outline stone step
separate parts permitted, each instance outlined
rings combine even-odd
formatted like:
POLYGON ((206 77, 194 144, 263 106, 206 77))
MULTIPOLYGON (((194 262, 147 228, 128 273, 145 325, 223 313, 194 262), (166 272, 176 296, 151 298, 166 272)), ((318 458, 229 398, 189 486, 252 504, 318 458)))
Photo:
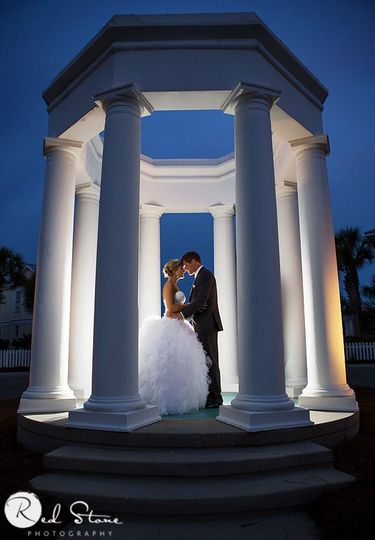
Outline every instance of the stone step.
POLYGON ((72 446, 61 447, 45 455, 44 460, 44 467, 48 470, 89 472, 118 475, 141 476, 169 476, 182 477, 205 476, 219 476, 256 473, 291 468, 315 466, 332 463, 332 451, 318 444, 307 442, 297 442, 299 443, 282 444, 259 447, 221 448, 165 449, 153 449, 145 448, 141 449, 127 448, 121 450, 113 449, 72 446))
POLYGON ((112 474, 104 474, 76 472, 48 472, 34 478, 31 482, 33 489, 57 502, 68 504, 78 500, 87 502, 94 512, 107 511, 112 515, 118 513, 131 515, 154 516, 169 516, 182 517, 188 515, 230 515, 253 511, 285 508, 308 504, 324 491, 334 488, 341 488, 352 483, 352 477, 329 466, 316 466, 309 469, 293 469, 256 474, 247 474, 211 477, 177 477, 116 476, 112 474))

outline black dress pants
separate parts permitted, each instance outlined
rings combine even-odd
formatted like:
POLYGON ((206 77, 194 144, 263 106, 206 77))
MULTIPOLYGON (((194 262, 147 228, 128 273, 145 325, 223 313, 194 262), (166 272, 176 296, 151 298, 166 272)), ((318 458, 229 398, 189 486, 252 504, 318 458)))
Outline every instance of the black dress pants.
POLYGON ((201 342, 206 353, 209 357, 212 363, 209 369, 208 374, 211 380, 209 387, 209 393, 207 399, 207 403, 215 403, 222 404, 223 400, 221 393, 221 388, 220 371, 218 361, 218 334, 217 332, 206 334, 200 334, 198 331, 198 338, 201 342))

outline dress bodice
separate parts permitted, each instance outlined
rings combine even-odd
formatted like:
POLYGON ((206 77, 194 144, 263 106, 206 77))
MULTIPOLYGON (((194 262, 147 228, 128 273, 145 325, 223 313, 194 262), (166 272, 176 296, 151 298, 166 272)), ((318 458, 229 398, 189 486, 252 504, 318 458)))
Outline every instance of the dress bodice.
POLYGON ((179 290, 175 293, 174 298, 175 303, 180 304, 184 304, 186 300, 185 294, 180 290, 179 290))

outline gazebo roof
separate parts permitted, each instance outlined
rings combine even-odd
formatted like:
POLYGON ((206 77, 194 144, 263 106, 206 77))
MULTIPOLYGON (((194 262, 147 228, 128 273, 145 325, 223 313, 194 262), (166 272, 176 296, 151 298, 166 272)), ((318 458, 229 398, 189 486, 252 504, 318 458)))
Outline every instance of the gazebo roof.
POLYGON ((99 98, 111 92, 130 91, 140 99, 143 115, 156 111, 189 110, 221 110, 227 113, 234 113, 226 105, 235 99, 239 89, 257 88, 278 98, 271 110, 272 129, 285 141, 322 133, 321 111, 328 93, 326 89, 266 25, 255 13, 213 13, 207 14, 149 15, 115 15, 88 44, 57 76, 43 94, 49 113, 49 136, 66 138, 86 142, 104 129, 105 115, 99 98))
POLYGON ((195 14, 149 15, 115 15, 66 67, 55 77, 50 85, 43 93, 44 99, 48 105, 71 83, 99 57, 104 54, 110 49, 114 49, 121 43, 138 48, 141 44, 145 47, 159 48, 178 47, 182 42, 198 41, 200 45, 208 44, 214 40, 216 45, 220 42, 224 45, 234 41, 241 42, 246 41, 249 48, 254 47, 272 54, 273 58, 279 63, 303 85, 322 105, 328 94, 327 90, 319 81, 265 24, 254 12, 248 13, 217 13, 195 14))

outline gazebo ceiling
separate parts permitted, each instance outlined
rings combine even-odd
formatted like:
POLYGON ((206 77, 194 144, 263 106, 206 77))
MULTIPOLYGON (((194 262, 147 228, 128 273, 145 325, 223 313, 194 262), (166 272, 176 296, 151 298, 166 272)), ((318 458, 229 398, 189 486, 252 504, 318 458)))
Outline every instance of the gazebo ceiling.
MULTIPOLYGON (((207 212, 209 207, 215 205, 232 205, 236 203, 235 196, 235 160, 233 152, 220 158, 200 159, 154 159, 141 154, 140 171, 140 201, 142 205, 152 205, 163 208, 163 212, 184 213, 207 212)), ((101 137, 97 136, 85 145, 79 164, 76 182, 77 186, 84 187, 93 183, 100 187, 103 150, 103 142, 101 137)), ((275 178, 275 184, 284 185, 285 181, 295 183, 295 167, 293 154, 288 143, 280 139, 277 135, 273 134, 273 147, 275 178)))

